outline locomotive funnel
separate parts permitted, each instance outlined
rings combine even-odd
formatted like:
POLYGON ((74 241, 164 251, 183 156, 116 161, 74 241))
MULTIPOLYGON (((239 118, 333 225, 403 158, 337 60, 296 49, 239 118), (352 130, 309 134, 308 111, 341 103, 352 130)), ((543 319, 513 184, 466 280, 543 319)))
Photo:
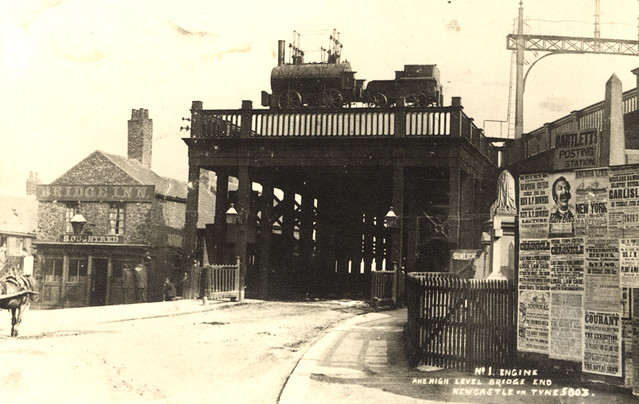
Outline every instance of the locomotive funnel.
POLYGON ((279 40, 278 43, 278 66, 281 66, 285 64, 285 48, 286 50, 285 41, 283 40, 279 40))

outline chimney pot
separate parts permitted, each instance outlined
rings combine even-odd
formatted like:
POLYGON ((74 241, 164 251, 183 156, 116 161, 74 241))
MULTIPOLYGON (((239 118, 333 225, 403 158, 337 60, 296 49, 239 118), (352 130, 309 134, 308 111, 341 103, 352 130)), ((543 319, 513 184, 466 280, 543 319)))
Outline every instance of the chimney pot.
POLYGON ((141 108, 132 110, 132 118, 128 122, 128 158, 138 160, 140 163, 148 168, 151 168, 152 156, 152 143, 153 121, 148 118, 148 110, 141 108))

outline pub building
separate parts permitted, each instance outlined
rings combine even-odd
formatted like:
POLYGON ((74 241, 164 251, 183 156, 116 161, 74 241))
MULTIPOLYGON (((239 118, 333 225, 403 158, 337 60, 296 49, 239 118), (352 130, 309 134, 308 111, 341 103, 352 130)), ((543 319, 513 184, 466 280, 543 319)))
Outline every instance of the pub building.
MULTIPOLYGON (((89 306, 162 300, 162 281, 167 277, 179 284, 182 238, 185 216, 187 183, 161 176, 151 171, 152 141, 152 120, 148 118, 148 109, 132 110, 132 116, 128 123, 128 153, 125 157, 99 151, 94 152, 49 184, 37 185, 38 225, 36 238, 39 266, 37 275, 41 283, 41 304, 46 308, 89 306)), ((200 186, 200 198, 214 203, 209 186, 200 186)), ((212 215, 203 210, 199 212, 203 221, 212 222, 212 215)))

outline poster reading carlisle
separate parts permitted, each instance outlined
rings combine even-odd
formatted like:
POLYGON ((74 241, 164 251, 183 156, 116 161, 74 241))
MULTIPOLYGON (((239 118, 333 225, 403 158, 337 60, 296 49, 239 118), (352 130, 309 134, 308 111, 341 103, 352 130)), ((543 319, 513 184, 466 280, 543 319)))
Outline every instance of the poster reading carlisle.
POLYGON ((617 168, 602 168, 550 173, 522 174, 519 179, 519 283, 518 350, 545 354, 552 358, 581 362, 584 372, 621 377, 624 346, 623 337, 631 326, 630 289, 639 287, 639 167, 624 166, 617 168))

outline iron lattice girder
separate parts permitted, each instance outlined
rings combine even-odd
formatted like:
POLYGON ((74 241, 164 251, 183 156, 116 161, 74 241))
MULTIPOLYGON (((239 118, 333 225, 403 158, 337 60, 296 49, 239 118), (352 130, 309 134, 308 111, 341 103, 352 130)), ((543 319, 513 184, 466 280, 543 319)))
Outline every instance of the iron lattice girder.
POLYGON ((507 36, 507 50, 517 50, 518 37, 523 40, 523 49, 527 51, 542 51, 585 54, 583 53, 626 55, 639 56, 639 41, 635 40, 604 39, 600 38, 571 37, 559 36, 529 35, 521 35, 511 34, 507 36))

